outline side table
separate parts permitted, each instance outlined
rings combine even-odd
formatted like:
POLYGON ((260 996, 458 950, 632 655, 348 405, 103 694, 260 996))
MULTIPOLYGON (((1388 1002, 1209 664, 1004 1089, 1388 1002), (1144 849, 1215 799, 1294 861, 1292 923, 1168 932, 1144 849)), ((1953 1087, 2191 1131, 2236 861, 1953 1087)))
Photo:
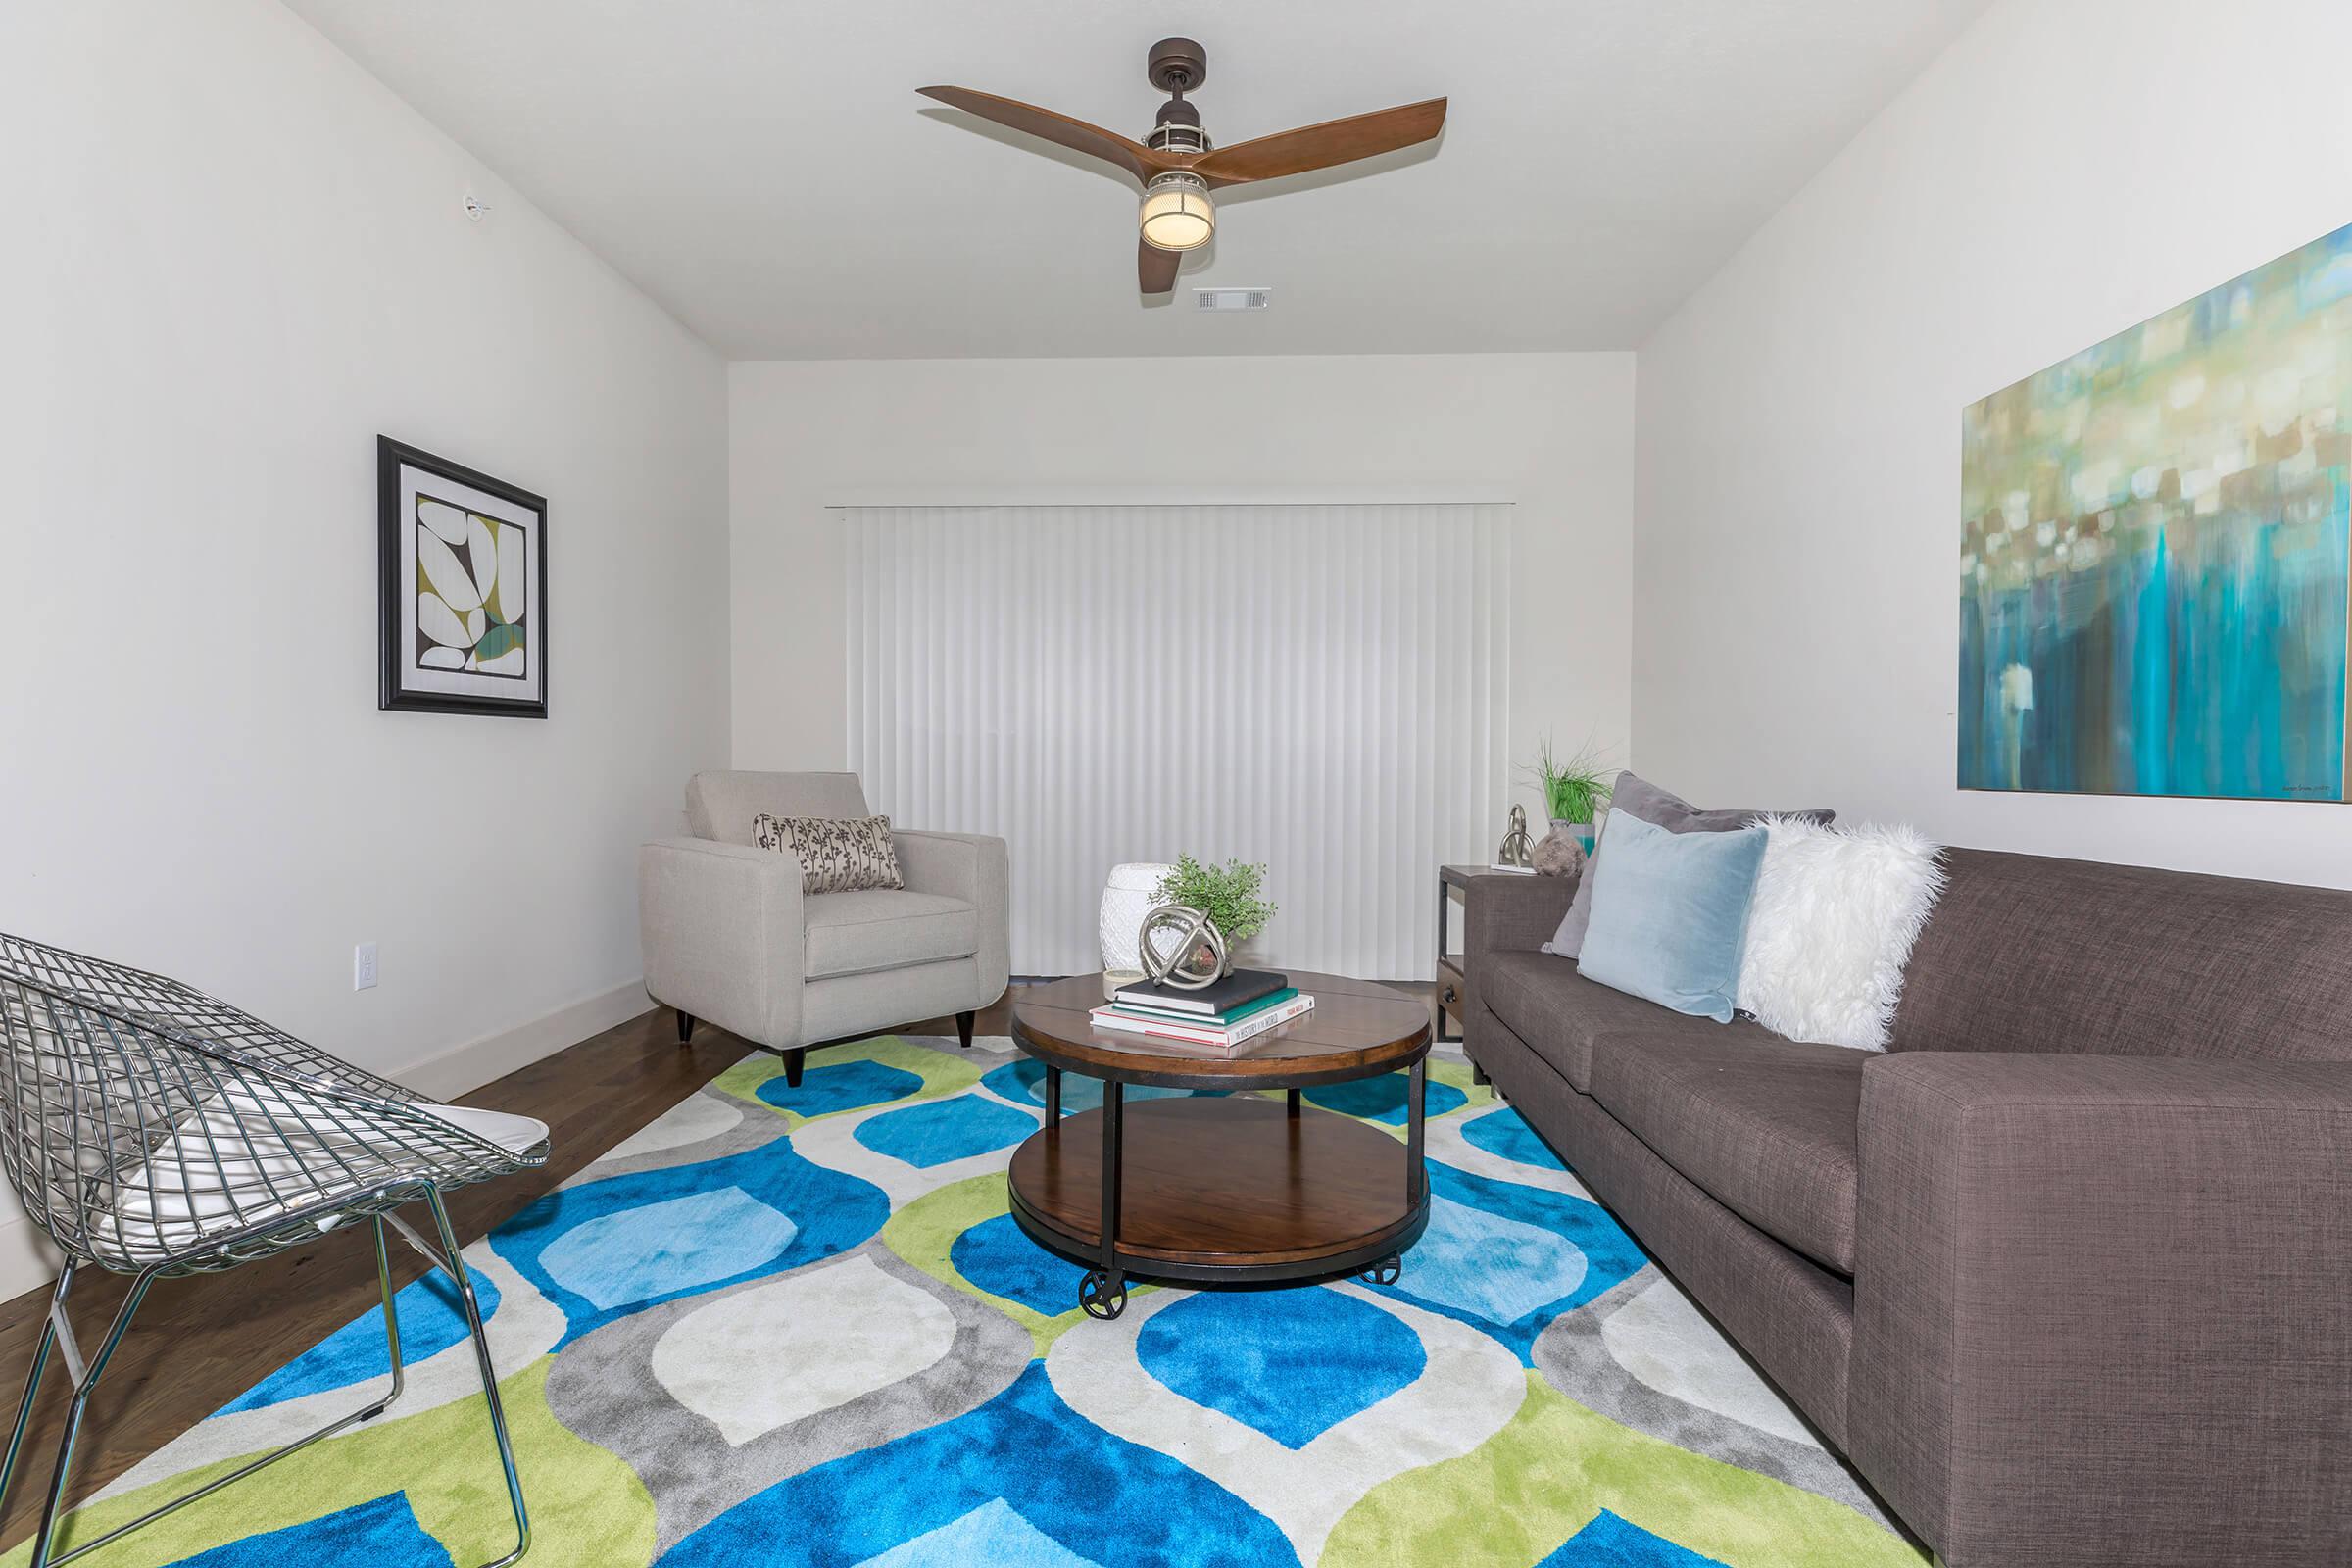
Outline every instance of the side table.
MULTIPOLYGON (((1448 1035, 1446 1020, 1449 1013, 1459 1022, 1466 1019, 1469 997, 1464 956, 1449 950, 1452 906, 1465 898, 1469 882, 1480 877, 1523 875, 1472 864, 1442 864, 1439 869, 1437 950, 1432 1006, 1433 1042, 1455 1043, 1462 1039, 1459 1029, 1448 1035)), ((1485 1084, 1487 1077, 1473 1062, 1474 1081, 1485 1084)))

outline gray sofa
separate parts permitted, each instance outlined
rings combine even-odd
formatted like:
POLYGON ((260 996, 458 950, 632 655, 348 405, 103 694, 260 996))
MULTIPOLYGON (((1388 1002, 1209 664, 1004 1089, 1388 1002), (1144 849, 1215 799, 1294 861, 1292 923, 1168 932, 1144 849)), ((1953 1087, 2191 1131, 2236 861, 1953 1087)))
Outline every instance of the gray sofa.
POLYGON ((639 857, 641 932, 647 992, 677 1012, 681 1043, 703 1019, 784 1055, 788 1084, 799 1085, 807 1049, 866 1037, 919 1019, 956 1015, 963 1045, 970 1045, 975 1011, 1002 997, 1008 981, 1008 858, 1002 838, 892 829, 905 889, 805 895, 797 858, 752 844, 757 815, 854 818, 869 814, 858 779, 850 773, 711 771, 695 774, 686 790, 689 836, 644 844, 639 857))
POLYGON ((1912 956, 1888 1053, 1790 1043, 1744 1019, 1717 1026, 1585 981, 1571 961, 1538 953, 1571 899, 1573 879, 1482 877, 1467 890, 1467 1053, 1562 1157, 1950 1567, 2352 1564, 2352 893, 1960 849, 1947 855, 1950 882, 1912 956))

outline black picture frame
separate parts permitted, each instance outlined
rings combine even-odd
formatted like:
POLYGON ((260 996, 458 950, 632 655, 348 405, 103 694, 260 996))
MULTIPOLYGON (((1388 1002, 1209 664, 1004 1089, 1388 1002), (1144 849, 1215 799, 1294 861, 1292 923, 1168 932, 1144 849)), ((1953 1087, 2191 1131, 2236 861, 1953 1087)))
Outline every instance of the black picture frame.
POLYGON ((547 718, 552 641, 548 634, 548 505, 543 496, 381 434, 377 437, 379 562, 379 710, 547 718), (402 550, 408 544, 411 523, 403 509, 402 469, 416 469, 484 493, 535 514, 535 581, 528 614, 534 618, 538 658, 536 697, 511 698, 417 689, 405 680, 416 661, 404 649, 402 550))

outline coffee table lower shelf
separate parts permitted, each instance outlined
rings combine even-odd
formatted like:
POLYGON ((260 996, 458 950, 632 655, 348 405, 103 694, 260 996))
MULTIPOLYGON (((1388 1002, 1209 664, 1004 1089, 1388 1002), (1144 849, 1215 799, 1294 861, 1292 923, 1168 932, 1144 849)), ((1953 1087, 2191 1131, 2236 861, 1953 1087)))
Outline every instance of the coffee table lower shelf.
POLYGON ((1080 1300, 1095 1317, 1115 1317, 1124 1306, 1125 1275, 1222 1284, 1292 1282, 1376 1270, 1388 1282, 1428 1222, 1428 1188, 1418 1151, 1365 1123, 1309 1105, 1238 1095, 1144 1100, 1058 1118, 1029 1138, 1013 1153, 1008 1174, 1010 1209, 1021 1229, 1044 1247, 1090 1268, 1080 1300), (1101 1221, 1107 1194, 1115 1206, 1113 1246, 1105 1249, 1101 1221), (1115 1177, 1105 1184, 1106 1155, 1115 1177))

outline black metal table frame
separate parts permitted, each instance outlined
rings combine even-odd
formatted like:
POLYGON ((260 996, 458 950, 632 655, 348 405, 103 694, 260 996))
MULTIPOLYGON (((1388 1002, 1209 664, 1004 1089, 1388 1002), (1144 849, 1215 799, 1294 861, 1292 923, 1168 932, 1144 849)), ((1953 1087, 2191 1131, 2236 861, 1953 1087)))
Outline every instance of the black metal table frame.
MULTIPOLYGON (((1394 1284, 1401 1275, 1401 1253, 1416 1242, 1427 1221, 1429 1195, 1425 1153, 1427 1044, 1408 1065, 1404 1232, 1348 1252, 1299 1262, 1191 1265, 1122 1256, 1117 1246, 1125 1084, 1199 1088, 1193 1077, 1152 1072, 1119 1073, 1099 1069, 1081 1076, 1100 1076, 1103 1086, 1100 1242, 1090 1254, 1073 1251, 1041 1221, 1031 1218, 1015 1191, 1010 1207, 1021 1230, 1050 1250, 1089 1266, 1079 1286, 1080 1306, 1093 1318, 1114 1320, 1124 1309, 1130 1272, 1141 1278, 1234 1284, 1300 1283, 1361 1274, 1374 1284, 1394 1284), (1149 1270, 1128 1267, 1132 1263, 1149 1263, 1149 1270)), ((1302 1115, 1301 1087, 1331 1082, 1350 1082, 1387 1074, 1317 1072, 1303 1063, 1301 1073, 1243 1090, 1285 1088, 1290 1116, 1302 1115)), ((1047 1060, 1044 1081, 1047 1133, 1058 1138, 1063 1069, 1047 1060)))

